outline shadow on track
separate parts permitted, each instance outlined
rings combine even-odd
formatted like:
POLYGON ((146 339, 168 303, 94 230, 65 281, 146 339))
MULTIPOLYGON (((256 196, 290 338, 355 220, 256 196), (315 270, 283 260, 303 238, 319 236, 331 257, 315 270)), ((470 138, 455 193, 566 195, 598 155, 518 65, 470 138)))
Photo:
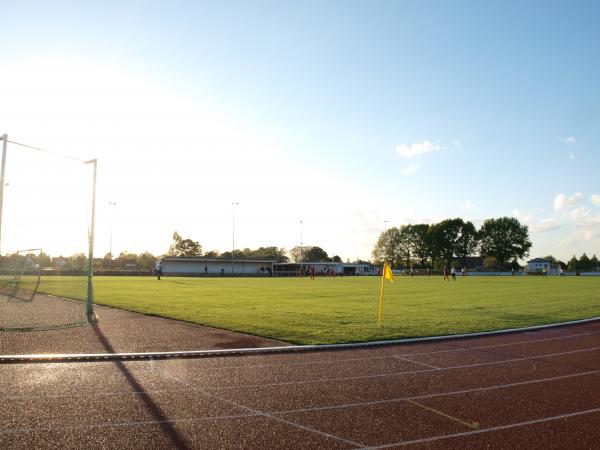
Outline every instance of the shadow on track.
MULTIPOLYGON (((118 368, 135 392, 137 392, 144 403, 147 410, 156 420, 164 433, 171 441, 174 448, 186 450, 191 448, 185 440, 169 421, 169 419, 137 380, 133 374, 129 371, 122 361, 117 360, 114 363, 118 368)), ((92 326, 95 333, 99 340, 105 348, 108 353, 115 353, 114 349, 96 322, 92 326)))

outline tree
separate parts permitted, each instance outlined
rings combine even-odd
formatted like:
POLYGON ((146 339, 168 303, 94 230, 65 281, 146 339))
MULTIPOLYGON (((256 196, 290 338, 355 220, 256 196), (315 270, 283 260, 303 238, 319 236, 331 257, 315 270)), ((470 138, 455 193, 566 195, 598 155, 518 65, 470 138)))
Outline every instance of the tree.
POLYGON ((112 253, 108 252, 107 252, 103 258, 102 262, 102 266, 104 269, 108 269, 112 268, 113 258, 113 257, 112 253))
POLYGON ((195 257, 202 256, 202 246, 196 241, 189 239, 183 239, 176 230, 172 235, 173 242, 170 247, 168 252, 168 256, 185 257, 195 257))
POLYGON ((497 258, 492 256, 484 257, 483 264, 485 268, 490 268, 497 269, 500 265, 500 263, 497 258))
POLYGON ((326 251, 325 251, 320 247, 316 246, 312 246, 305 249, 305 261, 324 262, 329 262, 330 260, 328 255, 326 251))
POLYGON ((509 267, 510 269, 516 271, 520 270, 521 268, 521 267, 516 259, 514 259, 510 262, 509 267))
POLYGON ((51 257, 47 254, 42 251, 38 255, 34 255, 34 256, 33 260, 42 268, 47 267, 51 267, 51 257))
POLYGON ((515 217, 503 217, 496 219, 487 219, 483 224, 479 232, 480 240, 480 250, 482 256, 493 256, 497 258, 500 263, 500 269, 504 270, 505 263, 511 258, 523 258, 527 256, 532 244, 529 238, 527 225, 522 225, 515 217))
POLYGON ((138 258, 137 254, 130 253, 125 251, 119 254, 115 261, 116 267, 123 269, 137 267, 137 262, 138 258))
POLYGON ((304 251, 304 249, 299 246, 296 246, 289 251, 291 261, 295 263, 300 263, 304 261, 303 257, 304 251))
POLYGON ((392 266, 398 266, 401 258, 401 253, 399 248, 399 244, 401 240, 400 230, 396 227, 392 227, 381 233, 375 246, 372 252, 373 261, 377 264, 381 264, 384 262, 388 262, 392 264, 392 266))
POLYGON ((591 265, 590 270, 594 271, 598 271, 599 269, 599 265, 598 260, 595 254, 590 259, 590 263, 591 265))
POLYGON ((290 256, 292 261, 297 263, 304 262, 329 262, 330 260, 327 254, 321 247, 315 246, 305 246, 301 248, 298 245, 290 250, 290 256))
POLYGON ((78 253, 73 255, 68 258, 68 264, 66 268, 79 271, 87 270, 87 256, 83 253, 78 253))
POLYGON ((582 271, 589 271, 591 266, 591 262, 589 257, 584 252, 583 254, 579 260, 579 270, 582 271))
POLYGON ((249 256, 254 259, 263 259, 274 260, 278 262, 287 262, 288 258, 286 255, 286 249, 272 246, 270 247, 259 247, 258 249, 250 251, 249 256))
POLYGON ((479 245, 479 238, 478 233, 473 223, 469 221, 465 222, 460 219, 459 235, 455 243, 455 253, 457 257, 461 258, 463 267, 466 265, 466 258, 471 255, 475 254, 479 245))
POLYGON ((571 272, 580 271, 578 261, 575 255, 573 255, 571 259, 569 261, 567 267, 568 271, 571 272))
POLYGON ((457 252, 457 243, 459 239, 462 227, 464 226, 464 222, 459 218, 454 219, 447 219, 441 222, 437 225, 438 229, 438 242, 440 254, 444 259, 446 264, 450 267, 454 256, 457 252))
POLYGON ((429 224, 413 224, 410 228, 410 232, 412 243, 412 251, 414 256, 418 259, 421 266, 425 266, 428 256, 427 235, 429 228, 429 224))
POLYGON ((145 252, 137 256, 137 265, 139 269, 148 271, 152 269, 154 266, 156 260, 155 256, 148 252, 145 252))
POLYGON ((399 228, 398 233, 395 237, 394 243, 396 247, 397 251, 397 257, 396 261, 398 265, 402 267, 409 268, 412 253, 413 245, 411 225, 403 225, 399 228))
POLYGON ((217 250, 212 250, 207 252, 203 255, 206 257, 219 257, 219 251, 217 250))
POLYGON ((334 255, 331 259, 332 262, 342 263, 342 260, 340 256, 336 255, 334 255))
MULTIPOLYGON (((246 258, 244 254, 243 250, 237 249, 234 252, 234 258, 237 259, 244 259, 246 258)), ((220 257, 224 259, 231 259, 232 257, 232 253, 231 251, 228 251, 221 253, 220 257)))
POLYGON ((427 252, 431 260, 432 268, 435 268, 435 263, 437 258, 441 257, 441 250, 443 246, 443 235, 442 230, 439 224, 431 224, 428 229, 426 236, 426 242, 427 252))

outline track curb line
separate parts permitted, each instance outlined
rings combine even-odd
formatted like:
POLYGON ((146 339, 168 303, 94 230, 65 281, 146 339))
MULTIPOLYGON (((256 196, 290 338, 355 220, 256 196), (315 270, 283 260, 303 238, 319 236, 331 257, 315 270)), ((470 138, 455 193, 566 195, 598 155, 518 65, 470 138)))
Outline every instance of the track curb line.
POLYGON ((0 364, 7 363, 30 363, 37 362, 41 363, 76 362, 95 362, 116 360, 123 361, 150 360, 185 358, 203 358, 229 356, 239 356, 261 354, 290 353, 363 348, 392 345, 442 341, 469 338, 490 336, 555 328, 566 326, 600 321, 600 317, 528 327, 471 333, 379 341, 336 344, 287 346, 229 349, 177 351, 163 352, 123 353, 75 354, 45 354, 23 355, 0 355, 0 364))

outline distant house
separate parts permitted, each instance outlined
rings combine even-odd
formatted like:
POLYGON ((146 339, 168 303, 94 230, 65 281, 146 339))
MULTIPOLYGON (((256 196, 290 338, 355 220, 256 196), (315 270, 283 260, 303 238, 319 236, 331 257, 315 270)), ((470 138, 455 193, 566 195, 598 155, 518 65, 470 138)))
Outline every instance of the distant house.
POLYGON ((536 258, 527 262, 527 271, 530 272, 541 272, 545 270, 548 271, 550 270, 551 262, 547 260, 540 258, 536 258))

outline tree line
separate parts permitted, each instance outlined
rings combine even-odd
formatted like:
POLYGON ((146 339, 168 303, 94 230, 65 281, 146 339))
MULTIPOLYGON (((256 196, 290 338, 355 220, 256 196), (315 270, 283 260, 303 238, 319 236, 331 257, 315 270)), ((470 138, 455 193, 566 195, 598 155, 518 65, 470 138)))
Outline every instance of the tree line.
POLYGON ((399 268, 437 268, 444 264, 451 266, 456 259, 459 265, 465 265, 466 258, 470 256, 492 257, 496 259, 503 271, 508 262, 527 257, 532 244, 529 238, 528 227, 512 217, 486 219, 478 231, 473 223, 460 218, 448 219, 432 224, 412 224, 389 228, 380 235, 372 252, 374 263, 380 264, 386 261, 399 268))
POLYGON ((584 252, 579 259, 574 255, 566 262, 560 260, 551 255, 542 258, 550 262, 552 268, 561 268, 571 272, 585 272, 600 271, 600 263, 595 254, 590 258, 584 252))
MULTIPOLYGON (((341 258, 336 255, 330 257, 325 250, 318 246, 305 246, 301 247, 297 246, 288 251, 284 248, 269 246, 256 249, 245 248, 235 250, 233 257, 237 259, 259 259, 274 260, 278 262, 289 262, 290 260, 294 262, 341 262, 341 258)), ((183 239, 179 233, 175 231, 172 236, 172 243, 166 255, 180 257, 220 257, 229 260, 232 256, 232 251, 219 252, 218 250, 212 250, 204 253, 202 246, 199 242, 191 239, 183 239)))
MULTIPOLYGON (((201 244, 189 238, 183 238, 176 230, 172 236, 172 243, 165 254, 156 256, 149 252, 137 254, 125 250, 115 257, 110 251, 101 258, 94 258, 93 266, 95 271, 110 270, 138 270, 149 271, 154 268, 156 260, 164 256, 187 257, 209 257, 231 259, 232 255, 231 251, 220 252, 216 250, 204 252, 201 244)), ((341 258, 337 256, 330 257, 321 247, 314 246, 295 247, 288 252, 285 248, 271 246, 267 247, 236 249, 234 255, 235 259, 244 259, 273 260, 277 262, 285 262, 292 261, 296 262, 311 261, 315 262, 328 261, 341 262, 341 258)), ((47 269, 86 271, 88 266, 88 259, 85 253, 77 253, 66 257, 62 256, 52 257, 45 252, 20 255, 0 256, 1 263, 0 268, 4 266, 18 266, 19 261, 26 259, 42 268, 47 269)))

